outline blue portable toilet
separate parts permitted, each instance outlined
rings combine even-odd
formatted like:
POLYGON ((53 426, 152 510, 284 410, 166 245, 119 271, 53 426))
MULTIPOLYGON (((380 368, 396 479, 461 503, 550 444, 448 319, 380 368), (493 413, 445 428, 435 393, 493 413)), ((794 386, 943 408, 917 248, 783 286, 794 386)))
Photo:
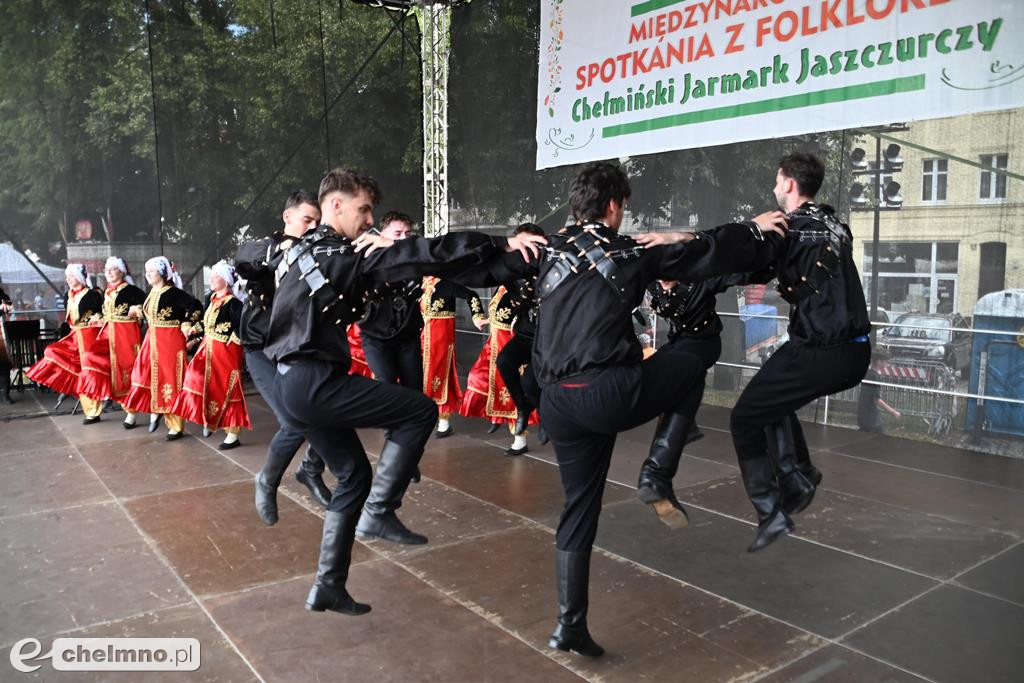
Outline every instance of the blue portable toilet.
POLYGON ((746 304, 739 307, 739 318, 743 325, 744 333, 744 347, 748 352, 753 348, 767 341, 774 340, 778 334, 779 322, 776 318, 778 312, 776 307, 762 304, 746 304))
MULTIPOLYGON (((974 327, 978 329, 1000 331, 1005 330, 1005 334, 974 333, 969 391, 973 394, 1024 400, 1024 289, 1011 289, 988 294, 978 300, 974 310, 974 327)), ((1024 404, 975 399, 968 399, 966 430, 976 434, 987 433, 1024 436, 1024 404)))

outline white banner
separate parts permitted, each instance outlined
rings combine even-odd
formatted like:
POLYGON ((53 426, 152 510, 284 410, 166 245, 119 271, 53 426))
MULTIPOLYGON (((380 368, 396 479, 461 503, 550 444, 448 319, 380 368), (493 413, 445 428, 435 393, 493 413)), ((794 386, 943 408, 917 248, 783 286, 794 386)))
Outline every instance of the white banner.
POLYGON ((1024 0, 543 0, 537 119, 537 169, 626 156, 1024 106, 1024 0))

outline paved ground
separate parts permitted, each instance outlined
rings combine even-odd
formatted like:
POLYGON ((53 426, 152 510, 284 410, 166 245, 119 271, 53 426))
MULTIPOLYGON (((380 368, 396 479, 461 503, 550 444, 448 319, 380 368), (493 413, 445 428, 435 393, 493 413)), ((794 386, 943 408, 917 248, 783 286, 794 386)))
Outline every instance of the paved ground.
MULTIPOLYGON (((202 668, 191 674, 95 674, 94 680, 323 681, 752 681, 948 681, 954 683, 1024 681, 1024 461, 834 428, 805 427, 825 483, 811 509, 797 518, 797 534, 752 557, 744 549, 753 536, 752 511, 744 499, 727 433, 728 411, 705 406, 699 417, 708 436, 689 448, 676 486, 691 511, 691 529, 671 533, 633 496, 630 486, 649 443, 650 426, 622 435, 614 458, 593 567, 590 626, 607 657, 591 661, 546 649, 554 621, 553 528, 562 500, 551 448, 535 446, 530 458, 504 458, 505 437, 491 441, 482 424, 456 420, 456 436, 430 442, 423 464, 424 482, 413 487, 400 514, 412 528, 430 535, 430 545, 409 549, 378 542, 357 547, 349 590, 375 609, 363 618, 311 613, 302 608, 315 568, 320 532, 319 512, 293 481, 284 487, 279 525, 263 527, 252 508, 252 479, 274 427, 273 418, 256 397, 250 406, 258 429, 242 436, 246 446, 223 454, 216 450, 217 437, 165 443, 161 434, 122 430, 116 415, 87 428, 73 415, 0 422, 0 673, 0 680, 65 680, 47 663, 33 675, 9 669, 8 649, 21 638, 36 637, 46 649, 55 636, 195 637, 202 642, 202 668)), ((371 453, 380 447, 381 435, 367 432, 363 441, 371 453)))

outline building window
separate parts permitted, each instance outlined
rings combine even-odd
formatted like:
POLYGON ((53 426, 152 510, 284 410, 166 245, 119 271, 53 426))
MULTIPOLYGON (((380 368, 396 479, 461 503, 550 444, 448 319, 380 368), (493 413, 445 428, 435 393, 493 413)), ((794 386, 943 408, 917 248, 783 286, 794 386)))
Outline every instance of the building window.
MULTIPOLYGON (((895 313, 955 313, 957 302, 959 244, 954 242, 883 242, 878 245, 878 270, 879 276, 878 307, 888 313, 891 319, 895 313)), ((863 273, 866 296, 870 305, 873 248, 868 242, 864 247, 863 273)))
POLYGON ((923 164, 922 202, 942 202, 946 201, 947 190, 948 160, 944 159, 926 159, 923 164))
MULTIPOLYGON (((980 177, 980 200, 992 200, 1005 199, 1007 195, 1007 175, 990 170, 982 170, 980 177)), ((1003 154, 981 155, 981 165, 1005 171, 1008 167, 1008 154, 1003 154)))

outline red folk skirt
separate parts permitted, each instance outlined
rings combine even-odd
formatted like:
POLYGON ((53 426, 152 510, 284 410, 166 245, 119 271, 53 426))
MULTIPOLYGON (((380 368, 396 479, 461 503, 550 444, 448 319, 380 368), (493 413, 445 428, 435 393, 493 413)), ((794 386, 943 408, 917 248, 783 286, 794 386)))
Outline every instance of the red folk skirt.
POLYGON ((455 317, 449 318, 432 318, 425 320, 422 336, 424 393, 438 405, 440 414, 444 416, 458 411, 462 403, 462 393, 456 374, 455 351, 455 317))
POLYGON ((131 380, 132 370, 140 350, 140 325, 136 322, 108 322, 101 329, 97 338, 87 351, 82 360, 82 370, 78 388, 80 393, 95 400, 104 400, 111 398, 120 403, 125 401, 131 389, 131 380))
POLYGON ((366 360, 365 354, 363 350, 360 330, 358 324, 353 324, 348 326, 347 331, 347 336, 350 350, 351 360, 350 374, 354 374, 361 375, 368 378, 373 378, 373 374, 366 360))
MULTIPOLYGON (((508 341, 514 336, 510 330, 494 328, 468 376, 468 386, 459 412, 464 416, 485 418, 494 423, 514 423, 517 411, 514 403, 496 365, 497 356, 508 341)), ((536 412, 531 415, 530 424, 540 424, 536 412)))
POLYGON ((206 426, 211 430, 236 427, 252 428, 244 397, 242 383, 243 349, 238 343, 227 343, 207 336, 189 365, 185 375, 183 388, 176 398, 171 412, 189 421, 206 426))
POLYGON ((99 327, 88 326, 79 328, 73 328, 70 334, 47 347, 44 352, 44 357, 32 366, 26 374, 30 379, 59 393, 77 396, 82 366, 82 358, 88 349, 95 341, 99 332, 99 327))
POLYGON ((132 386, 123 406, 128 412, 163 414, 172 413, 175 400, 182 388, 187 355, 185 336, 179 327, 158 327, 150 326, 144 339, 139 354, 133 367, 131 378, 132 386))

